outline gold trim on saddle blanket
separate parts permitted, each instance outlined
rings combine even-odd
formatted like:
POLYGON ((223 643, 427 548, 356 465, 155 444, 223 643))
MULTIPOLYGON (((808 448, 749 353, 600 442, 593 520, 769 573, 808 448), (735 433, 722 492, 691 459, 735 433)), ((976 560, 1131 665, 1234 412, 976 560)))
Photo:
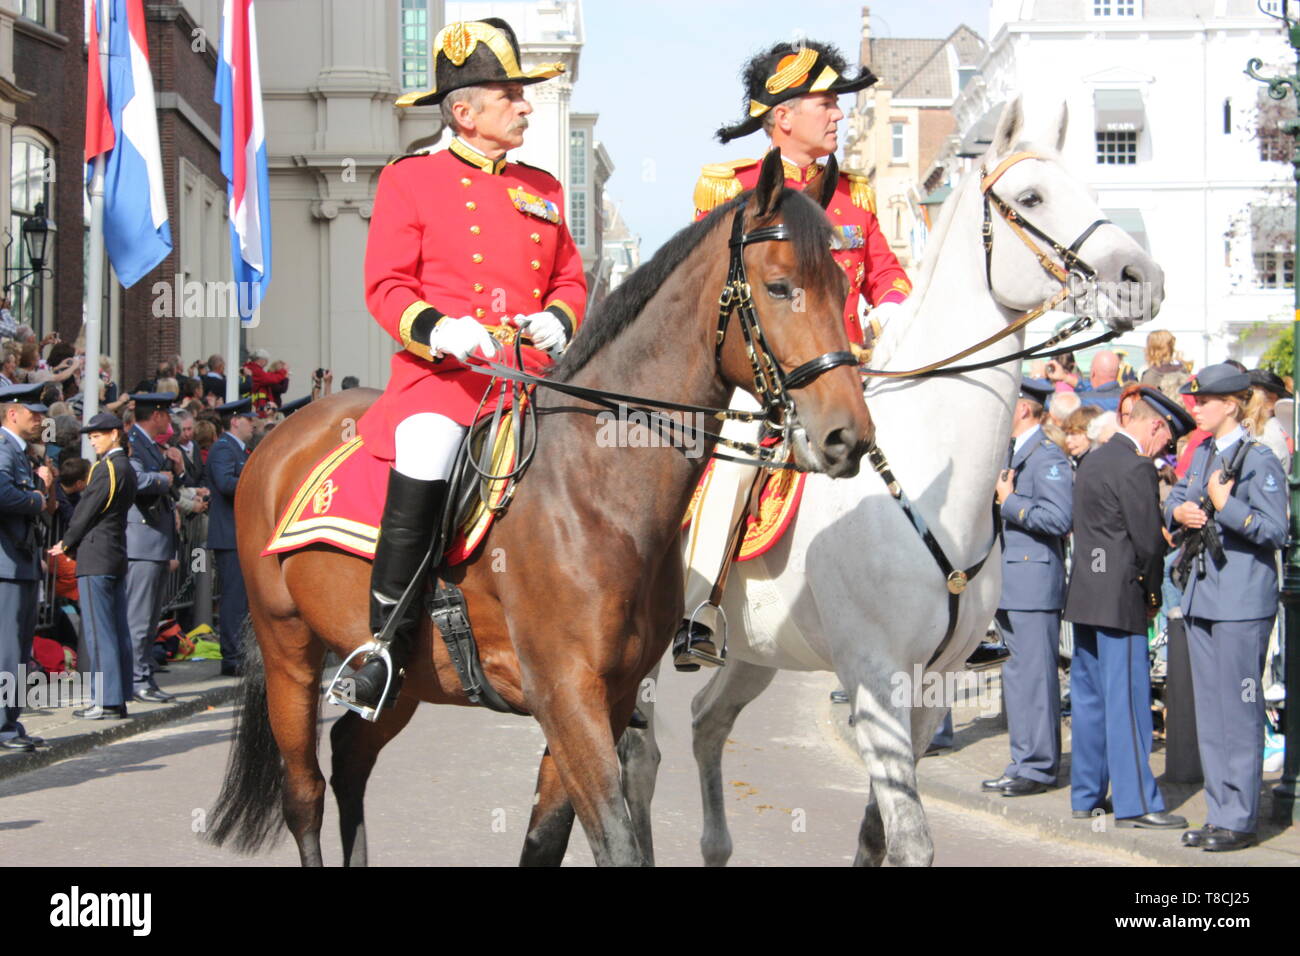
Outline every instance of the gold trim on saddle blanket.
MULTIPOLYGON (((335 479, 341 466, 363 446, 363 438, 357 437, 335 448, 316 465, 296 491, 263 551, 263 555, 286 553, 314 543, 329 544, 363 557, 374 557, 379 531, 377 526, 329 512, 340 489, 335 479)), ((486 506, 480 497, 458 529, 446 553, 447 564, 457 564, 472 555, 487 533, 497 512, 504 507, 510 483, 505 480, 493 480, 486 506)), ((491 470, 494 475, 513 470, 516 455, 513 432, 510 427, 512 412, 505 412, 502 417, 493 453, 491 470)))
MULTIPOLYGON (((760 495, 758 518, 749 517, 737 561, 746 561, 764 554, 779 540, 795 516, 807 474, 790 470, 779 470, 771 474, 760 495)), ((714 465, 712 460, 696 487, 683 518, 683 530, 690 526, 714 465)))

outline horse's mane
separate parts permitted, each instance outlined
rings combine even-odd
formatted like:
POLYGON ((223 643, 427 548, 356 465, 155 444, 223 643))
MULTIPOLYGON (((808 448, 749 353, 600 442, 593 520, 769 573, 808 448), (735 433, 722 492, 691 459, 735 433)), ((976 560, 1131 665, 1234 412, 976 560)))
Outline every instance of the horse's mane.
MULTIPOLYGON (((607 296, 595 314, 585 321, 561 361, 551 370, 548 377, 557 381, 568 381, 605 346, 620 336, 637 318, 651 299, 706 237, 724 221, 730 223, 735 208, 747 203, 752 191, 747 191, 716 208, 705 218, 686 226, 665 243, 650 260, 631 273, 619 287, 607 296)), ((831 225, 820 206, 797 190, 784 188, 776 205, 791 231, 797 263, 801 274, 816 275, 824 268, 831 239, 831 225)))

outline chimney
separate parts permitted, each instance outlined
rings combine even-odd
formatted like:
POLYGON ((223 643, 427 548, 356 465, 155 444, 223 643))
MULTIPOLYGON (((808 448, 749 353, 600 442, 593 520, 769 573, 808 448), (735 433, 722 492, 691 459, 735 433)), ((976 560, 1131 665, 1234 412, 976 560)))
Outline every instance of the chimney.
POLYGON ((870 66, 870 8, 863 5, 861 13, 861 39, 859 63, 864 66, 870 66))

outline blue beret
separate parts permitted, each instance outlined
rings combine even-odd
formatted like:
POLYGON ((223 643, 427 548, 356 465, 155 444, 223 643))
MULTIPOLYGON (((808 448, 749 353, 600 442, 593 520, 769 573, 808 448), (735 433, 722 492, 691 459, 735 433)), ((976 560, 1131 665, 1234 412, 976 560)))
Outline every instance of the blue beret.
POLYGON ((124 430, 124 424, 118 416, 108 412, 101 412, 93 416, 90 420, 80 431, 84 434, 95 432, 104 432, 116 429, 124 430))

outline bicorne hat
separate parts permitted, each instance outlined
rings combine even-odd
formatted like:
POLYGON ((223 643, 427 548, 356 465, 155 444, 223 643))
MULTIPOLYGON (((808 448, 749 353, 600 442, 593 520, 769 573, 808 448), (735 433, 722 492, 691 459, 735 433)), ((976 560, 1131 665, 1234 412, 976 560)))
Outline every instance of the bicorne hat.
POLYGON ((751 58, 746 64, 742 72, 746 101, 746 117, 737 124, 719 129, 714 135, 722 143, 753 133, 761 127, 763 116, 772 108, 787 100, 814 93, 842 94, 863 89, 875 83, 878 78, 864 66, 853 77, 845 76, 846 64, 844 58, 834 46, 813 41, 802 41, 797 43, 782 42, 751 58))
POLYGON ((459 21, 448 24, 436 36, 433 46, 433 69, 434 87, 429 90, 409 92, 399 97, 395 105, 402 107, 438 104, 448 94, 459 89, 491 83, 514 82, 527 85, 550 79, 566 71, 565 64, 558 62, 544 63, 524 72, 520 66, 520 47, 514 32, 507 22, 499 18, 488 18, 480 21, 459 21))

